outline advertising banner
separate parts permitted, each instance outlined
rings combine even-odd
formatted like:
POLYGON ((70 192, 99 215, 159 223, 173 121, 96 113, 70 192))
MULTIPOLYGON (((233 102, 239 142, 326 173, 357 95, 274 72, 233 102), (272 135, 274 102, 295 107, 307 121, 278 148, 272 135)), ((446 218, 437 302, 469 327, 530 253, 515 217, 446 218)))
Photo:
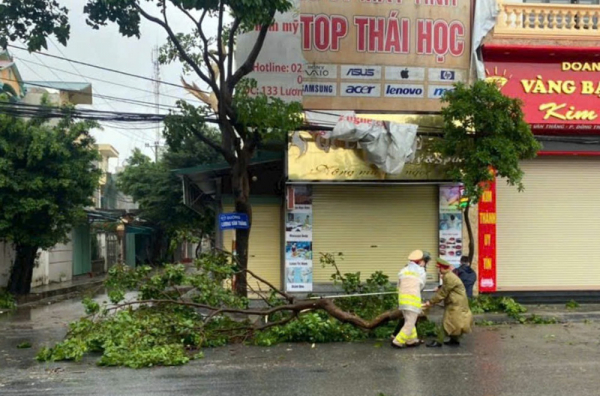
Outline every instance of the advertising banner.
POLYGON ((318 132, 313 133, 305 132, 295 132, 290 135, 287 153, 287 162, 288 180, 293 181, 334 181, 338 180, 369 181, 385 180, 428 181, 446 181, 444 162, 434 157, 432 151, 432 138, 417 136, 417 151, 415 157, 408 160, 405 164, 400 174, 386 174, 374 165, 367 163, 364 151, 360 148, 358 143, 323 138, 318 132))
POLYGON ((460 266, 460 259, 462 255, 463 245, 462 234, 463 216, 459 205, 462 194, 462 187, 458 185, 439 186, 439 256, 451 264, 456 267, 460 266))
MULTIPOLYGON (((436 111, 440 109, 439 98, 457 82, 466 81, 470 58, 471 2, 467 0, 396 0, 390 1, 368 0, 296 0, 294 10, 276 16, 276 22, 271 28, 250 77, 257 81, 258 87, 253 93, 262 93, 289 101, 300 101, 306 109, 397 111, 400 107, 405 111, 436 111)), ((259 33, 255 31, 240 35, 235 56, 238 64, 246 59, 259 33)))
POLYGON ((598 73, 600 69, 600 62, 583 62, 561 61, 559 56, 553 61, 544 60, 538 63, 534 61, 524 61, 515 56, 515 61, 511 62, 503 61, 485 61, 486 80, 495 82, 504 94, 510 97, 522 99, 523 103, 522 109, 526 120, 535 134, 560 134, 565 133, 588 134, 600 134, 600 125, 598 119, 600 112, 600 83, 598 79, 598 73))
POLYGON ((496 208, 496 180, 489 183, 479 202, 478 209, 478 231, 479 261, 478 266, 479 292, 495 292, 497 288, 496 263, 496 219, 497 215, 496 208))
POLYGON ((286 217, 285 228, 285 237, 286 291, 291 292, 308 292, 312 291, 313 279, 313 273, 312 224, 313 224, 312 213, 312 186, 288 186, 286 190, 287 194, 286 217))

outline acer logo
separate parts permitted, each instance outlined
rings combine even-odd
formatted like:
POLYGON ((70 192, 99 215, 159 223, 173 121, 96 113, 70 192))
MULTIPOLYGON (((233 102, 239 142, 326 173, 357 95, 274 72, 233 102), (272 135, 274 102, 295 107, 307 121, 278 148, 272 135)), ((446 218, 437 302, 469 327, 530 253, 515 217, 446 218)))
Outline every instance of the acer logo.
POLYGON ((350 68, 347 73, 346 75, 348 76, 359 77, 374 77, 375 75, 375 69, 369 68, 370 69, 354 68, 350 68))
POLYGON ((349 85, 351 86, 347 86, 346 91, 347 94, 371 94, 375 88, 375 86, 371 85, 370 86, 360 85, 349 85))

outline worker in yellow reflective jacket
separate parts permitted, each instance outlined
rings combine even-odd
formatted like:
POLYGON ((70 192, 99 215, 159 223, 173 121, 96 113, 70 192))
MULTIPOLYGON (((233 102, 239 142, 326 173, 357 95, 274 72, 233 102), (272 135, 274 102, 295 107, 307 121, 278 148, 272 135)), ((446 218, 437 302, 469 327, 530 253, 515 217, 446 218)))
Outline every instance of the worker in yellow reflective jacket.
POLYGON ((392 346, 396 348, 402 348, 421 345, 422 341, 418 339, 416 328, 416 322, 420 313, 422 312, 422 305, 421 294, 426 282, 426 266, 431 257, 429 253, 417 250, 411 253, 408 258, 410 262, 399 272, 398 287, 398 298, 399 308, 403 314, 403 325, 392 340, 392 346))

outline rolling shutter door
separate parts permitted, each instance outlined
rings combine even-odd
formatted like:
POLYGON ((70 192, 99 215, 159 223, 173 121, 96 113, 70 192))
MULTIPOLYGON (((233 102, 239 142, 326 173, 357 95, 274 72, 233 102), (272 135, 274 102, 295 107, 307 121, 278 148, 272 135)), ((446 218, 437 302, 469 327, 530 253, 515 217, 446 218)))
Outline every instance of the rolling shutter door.
MULTIPOLYGON (((360 271, 364 280, 377 270, 383 271, 395 283, 398 271, 407 263, 407 257, 412 250, 424 248, 436 256, 438 236, 438 187, 433 185, 379 186, 353 186, 313 185, 313 251, 314 263, 313 267, 315 283, 331 283, 332 268, 323 268, 319 263, 319 252, 326 253, 342 252, 345 259, 338 263, 341 273, 356 272, 360 271)), ((428 271, 435 275, 435 265, 429 265, 428 271)))
MULTIPOLYGON (((282 258, 281 253, 281 236, 282 232, 281 221, 281 204, 252 204, 253 216, 253 221, 249 243, 249 261, 248 265, 249 269, 273 284, 275 287, 281 287, 281 262, 282 258)), ((224 249, 231 251, 233 231, 223 231, 224 249)), ((248 276, 248 282, 255 290, 257 287, 257 280, 248 276)), ((232 205, 225 205, 224 212, 231 212, 234 210, 232 205)), ((262 290, 269 290, 266 286, 261 284, 262 290)))
POLYGON ((519 193, 515 187, 510 187, 499 181, 497 187, 497 264, 498 290, 565 290, 600 289, 600 267, 595 262, 600 253, 600 160, 591 158, 570 158, 540 158, 523 163, 525 192, 519 193))

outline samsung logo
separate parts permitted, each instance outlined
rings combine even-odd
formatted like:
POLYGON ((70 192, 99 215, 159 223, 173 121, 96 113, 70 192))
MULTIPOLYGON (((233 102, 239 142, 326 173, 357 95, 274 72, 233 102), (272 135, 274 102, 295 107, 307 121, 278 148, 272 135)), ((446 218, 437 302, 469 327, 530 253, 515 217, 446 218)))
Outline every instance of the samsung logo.
POLYGON ((307 83, 309 84, 304 84, 303 89, 303 94, 330 95, 335 95, 336 91, 334 84, 320 84, 314 83, 316 84, 307 83))

